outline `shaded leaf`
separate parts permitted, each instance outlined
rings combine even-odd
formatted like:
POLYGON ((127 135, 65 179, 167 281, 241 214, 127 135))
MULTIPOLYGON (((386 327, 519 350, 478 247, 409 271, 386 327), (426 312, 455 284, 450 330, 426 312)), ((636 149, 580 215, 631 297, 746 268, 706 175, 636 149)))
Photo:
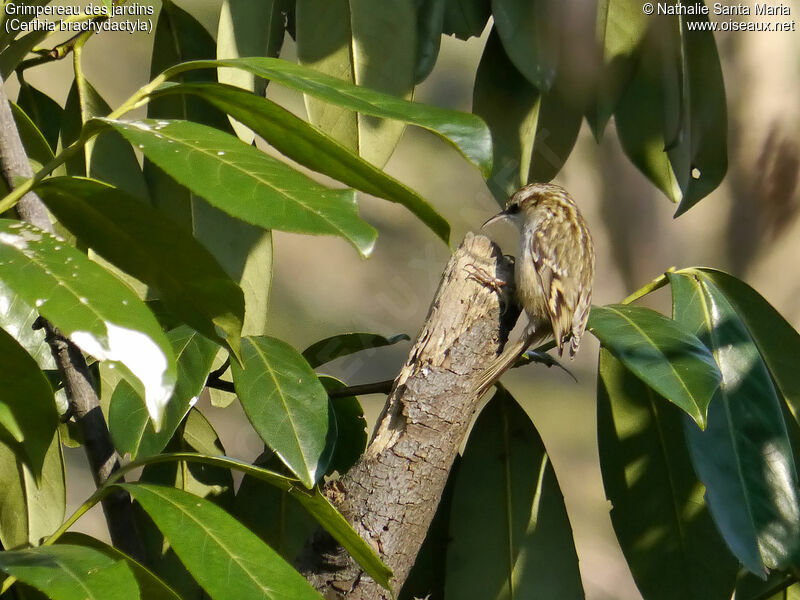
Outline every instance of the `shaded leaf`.
POLYGON ((36 476, 19 458, 19 451, 14 449, 14 445, 0 441, 0 540, 4 549, 13 549, 29 545, 38 545, 42 539, 53 533, 63 522, 65 512, 66 496, 65 465, 58 434, 53 434, 45 453, 40 473, 36 476))
POLYGON ((561 31, 558 4, 547 0, 492 0, 492 12, 495 28, 499 34, 507 54, 514 66, 540 91, 548 91, 555 81, 558 65, 558 33, 561 31))
POLYGON ((17 102, 19 106, 31 119, 37 126, 53 151, 57 148, 59 132, 64 113, 64 109, 52 98, 26 82, 21 81, 17 102))
POLYGON ((377 235, 376 231, 358 217, 354 193, 350 190, 336 190, 324 187, 283 163, 223 132, 195 123, 179 121, 147 120, 133 122, 104 119, 96 122, 115 128, 157 165, 180 183, 234 217, 267 229, 279 229, 299 233, 340 236, 348 240, 365 256, 371 252, 377 235))
POLYGON ((31 355, 42 370, 56 370, 57 368, 49 347, 45 340, 45 334, 42 328, 33 329, 33 325, 38 317, 38 312, 29 304, 0 280, 0 327, 13 338, 31 355))
POLYGON ((417 16, 417 48, 414 78, 415 83, 419 83, 428 77, 436 63, 439 51, 444 23, 444 17, 448 0, 416 0, 417 16))
POLYGON ((479 37, 482 33, 491 14, 491 0, 446 0, 446 4, 443 21, 443 33, 454 35, 463 40, 473 37, 479 37))
POLYGON ((600 350, 598 389, 598 442, 601 468, 606 496, 612 505, 611 518, 616 534, 639 590, 647 600, 670 600, 676 598, 691 600, 730 600, 735 583, 739 562, 729 552, 716 528, 703 498, 705 489, 694 473, 682 430, 680 412, 658 395, 605 349, 600 350))
POLYGON ((229 278, 210 253, 184 229, 165 219, 160 212, 138 202, 120 190, 95 181, 75 178, 50 178, 37 187, 37 192, 50 210, 81 242, 121 269, 158 290, 170 310, 188 324, 208 337, 229 345, 237 355, 244 314, 244 300, 240 288, 229 278))
POLYGON ((310 68, 278 59, 264 58, 244 58, 215 61, 194 61, 171 70, 166 74, 171 77, 187 70, 228 66, 243 69, 280 84, 334 104, 365 115, 398 120, 427 129, 454 147, 471 162, 477 166, 486 177, 491 171, 491 138, 488 129, 481 119, 471 114, 411 102, 373 90, 357 86, 339 79, 317 72, 310 68))
POLYGON ((136 581, 125 561, 117 561, 94 549, 81 546, 57 545, 14 551, 0 552, 0 569, 23 582, 42 591, 54 600, 106 600, 111 597, 117 600, 138 600, 140 596, 136 581))
POLYGON ((701 429, 705 427, 709 402, 720 383, 721 375, 711 353, 693 333, 694 328, 690 328, 680 321, 674 321, 650 309, 642 307, 619 305, 610 305, 603 307, 592 307, 588 328, 614 356, 655 391, 684 410, 698 425, 701 429))
POLYGON ((370 333, 346 333, 329 337, 314 343, 303 352, 303 358, 314 368, 341 357, 365 350, 383 347, 410 340, 407 334, 398 334, 388 337, 370 333))
MULTIPOLYGON (((32 357, 8 334, 0 328, 0 354, 3 358, 3 367, 0 371, 0 438, 5 446, 13 450, 17 460, 25 463, 36 480, 40 479, 45 459, 58 423, 58 416, 52 390, 48 381, 32 357)), ((3 247, 0 243, 0 261, 2 256, 3 247)))
MULTIPOLYGON (((410 99, 414 83, 416 35, 414 3, 409 0, 384 0, 378 4, 371 0, 296 0, 296 36, 298 60, 300 64, 319 72, 362 87, 383 92, 393 96, 410 99)), ((355 114, 342 105, 328 103, 327 98, 318 98, 312 94, 305 98, 310 121, 345 147, 379 167, 383 166, 391 155, 406 125, 401 121, 381 121, 362 114, 355 114)))
POLYGON ((8 220, 0 220, 0 278, 27 303, 35 306, 39 312, 83 350, 101 361, 112 361, 124 366, 143 386, 148 412, 155 423, 159 423, 168 400, 174 388, 176 375, 174 355, 159 325, 144 303, 126 286, 83 254, 52 235, 27 224, 8 220))
MULTIPOLYGON (((26 113, 23 112, 21 108, 12 102, 10 105, 17 127, 19 134, 27 155, 30 160, 34 161, 40 165, 46 165, 54 156, 51 148, 42 133, 26 113)), ((38 170, 34 167, 34 171, 38 170)))
POLYGON ((336 423, 325 390, 308 364, 299 353, 286 343, 270 337, 247 337, 242 341, 243 365, 232 364, 235 389, 249 420, 262 439, 300 479, 310 489, 323 475, 330 461, 336 433, 336 423))
POLYGON ((301 164, 367 193, 398 203, 406 207, 447 243, 449 239, 450 228, 447 222, 431 205, 415 192, 363 159, 352 153, 335 141, 272 101, 230 87, 205 83, 207 84, 181 84, 162 88, 150 97, 158 98, 163 95, 177 93, 198 95, 254 131, 285 155, 301 164))
POLYGON ((797 565, 800 551, 800 502, 796 469, 780 404, 767 369, 748 331, 723 293, 710 278, 698 271, 691 270, 679 274, 669 273, 675 318, 694 331, 713 353, 722 373, 722 382, 709 408, 707 429, 703 433, 693 427, 686 427, 687 440, 696 472, 707 488, 707 502, 719 529, 732 551, 748 570, 758 575, 764 575, 767 569, 797 565))
POLYGON ((471 600, 551 597, 561 599, 584 598, 572 533, 560 489, 549 458, 539 436, 529 418, 505 389, 500 388, 479 416, 469 436, 456 480, 450 518, 451 543, 447 552, 445 599, 471 600))
MULTIPOLYGON (((326 471, 326 476, 337 472, 341 475, 347 472, 360 458, 367 446, 368 437, 367 424, 362 406, 356 397, 353 396, 330 398, 331 407, 335 416, 337 431, 336 440, 331 459, 326 471)), ((334 378, 326 376, 320 376, 320 381, 328 392, 346 387, 344 383, 334 378)))
POLYGON ((234 597, 242 600, 272 598, 320 598, 319 594, 285 561, 254 534, 217 506, 192 494, 171 488, 146 484, 121 484, 140 504, 157 525, 188 570, 214 600, 220 600, 234 597))

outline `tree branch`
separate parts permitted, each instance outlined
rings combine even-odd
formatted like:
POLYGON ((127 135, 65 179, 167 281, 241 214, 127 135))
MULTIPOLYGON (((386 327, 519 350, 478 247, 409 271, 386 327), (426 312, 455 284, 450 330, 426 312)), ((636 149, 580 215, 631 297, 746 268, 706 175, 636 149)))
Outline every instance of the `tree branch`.
MULTIPOLYGON (((78 425, 82 432, 85 442, 85 448, 96 485, 102 484, 119 466, 120 458, 113 446, 85 360, 79 349, 61 334, 52 324, 42 319, 47 341, 59 370, 78 425)), ((0 77, 0 171, 9 189, 13 189, 15 180, 32 177, 33 173, 13 118, 3 81, 0 77)), ((110 534, 114 545, 124 552, 140 560, 145 555, 137 533, 129 494, 119 491, 107 496, 102 503, 110 534)), ((54 229, 46 209, 36 193, 31 191, 22 196, 16 207, 21 218, 39 228, 52 233, 54 229)))
MULTIPOLYGON (((485 237, 468 235, 447 265, 426 322, 389 396, 367 451, 358 463, 338 481, 329 495, 356 531, 374 547, 394 572, 393 587, 399 593, 421 547, 445 486, 450 469, 479 403, 475 390, 481 373, 502 347, 518 315, 511 298, 513 267, 496 246, 485 237), (508 284, 501 288, 502 296, 480 281, 487 273, 508 284)), ((297 565, 325 598, 370 599, 388 599, 392 596, 364 574, 355 562, 323 533, 317 533, 307 545, 297 565)))

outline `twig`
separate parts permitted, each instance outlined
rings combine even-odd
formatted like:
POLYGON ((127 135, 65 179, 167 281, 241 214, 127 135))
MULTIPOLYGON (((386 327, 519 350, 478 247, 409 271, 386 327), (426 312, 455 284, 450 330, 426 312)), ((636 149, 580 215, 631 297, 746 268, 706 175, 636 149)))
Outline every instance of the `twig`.
MULTIPOLYGON (((92 379, 84 358, 79 349, 56 329, 52 324, 43 319, 42 323, 55 361, 60 371, 63 383, 85 441, 85 448, 96 484, 100 485, 119 467, 120 457, 114 449, 107 426, 102 414, 98 397, 92 385, 92 379)), ((10 190, 14 188, 14 181, 21 178, 30 179, 33 173, 11 112, 8 98, 0 77, 0 171, 10 190)), ((140 560, 144 555, 144 551, 136 531, 134 516, 129 495, 123 492, 115 492, 104 498, 103 507, 112 541, 120 550, 140 560)), ((54 230, 45 207, 35 192, 29 191, 20 198, 16 208, 21 218, 39 228, 52 233, 54 230)))

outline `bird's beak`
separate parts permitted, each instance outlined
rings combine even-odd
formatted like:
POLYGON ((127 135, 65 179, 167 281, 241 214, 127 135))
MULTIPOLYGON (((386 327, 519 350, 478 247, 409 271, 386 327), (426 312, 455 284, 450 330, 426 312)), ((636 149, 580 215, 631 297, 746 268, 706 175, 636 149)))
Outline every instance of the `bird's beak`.
POLYGON ((481 230, 491 224, 499 222, 508 218, 509 216, 504 210, 496 215, 487 220, 481 227, 481 230))

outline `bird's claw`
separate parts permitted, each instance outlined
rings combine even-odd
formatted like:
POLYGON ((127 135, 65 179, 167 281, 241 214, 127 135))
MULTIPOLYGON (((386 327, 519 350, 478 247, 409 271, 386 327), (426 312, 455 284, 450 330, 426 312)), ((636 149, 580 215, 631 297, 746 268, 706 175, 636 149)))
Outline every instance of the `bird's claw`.
POLYGON ((572 372, 561 364, 555 357, 545 352, 538 352, 533 350, 529 350, 523 354, 523 358, 527 359, 530 362, 534 362, 545 365, 549 368, 555 366, 563 370, 577 383, 578 380, 572 372))
POLYGON ((470 263, 464 266, 469 269, 468 279, 472 279, 481 284, 494 290, 498 295, 502 294, 502 288, 507 286, 507 282, 491 274, 485 269, 474 264, 470 263))

